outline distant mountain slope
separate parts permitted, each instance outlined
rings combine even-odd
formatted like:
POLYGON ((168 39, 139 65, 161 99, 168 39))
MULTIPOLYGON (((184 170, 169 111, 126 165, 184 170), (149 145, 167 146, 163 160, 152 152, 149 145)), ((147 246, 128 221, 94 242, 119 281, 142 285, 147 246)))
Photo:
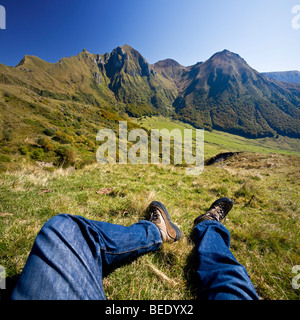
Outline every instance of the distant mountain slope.
POLYGON ((152 65, 154 69, 155 70, 160 73, 163 77, 167 79, 171 82, 175 82, 177 88, 180 86, 181 80, 184 75, 190 71, 190 67, 185 67, 179 64, 179 63, 172 59, 166 59, 164 60, 158 61, 158 62, 152 65))
POLYGON ((31 56, 25 56, 15 68, 11 67, 6 67, 0 64, 0 83, 20 86, 25 87, 42 96, 65 101, 69 100, 96 105, 107 105, 104 101, 108 101, 108 105, 116 102, 114 94, 109 89, 107 85, 109 81, 104 71, 98 66, 97 59, 102 59, 97 55, 93 55, 84 50, 78 55, 62 59, 56 63, 49 63, 42 60, 37 57, 31 56))
POLYGON ((111 112, 117 112, 135 117, 158 114, 174 116, 199 128, 222 130, 252 138, 279 135, 300 138, 300 84, 279 81, 267 78, 253 69, 238 55, 227 50, 214 54, 209 60, 187 67, 183 66, 171 59, 162 60, 152 65, 137 51, 128 45, 115 48, 111 53, 99 54, 92 54, 84 50, 75 56, 63 58, 56 63, 49 63, 33 56, 25 56, 16 67, 8 67, 0 64, 0 104, 14 107, 12 100, 4 95, 14 90, 17 99, 33 96, 51 99, 52 103, 76 103, 86 106, 90 106, 111 112))
POLYGON ((272 136, 277 133, 293 137, 300 137, 300 101, 299 96, 300 86, 291 87, 281 82, 273 82, 253 69, 238 55, 225 50, 214 55, 203 63, 194 65, 190 71, 183 76, 181 82, 181 89, 173 105, 180 119, 188 122, 198 127, 204 127, 208 129, 217 129, 250 137, 272 136))
POLYGON ((295 83, 300 83, 300 71, 286 71, 282 72, 269 72, 263 73, 261 74, 271 79, 274 79, 279 81, 295 83))
POLYGON ((165 114, 167 109, 171 107, 173 101, 177 95, 177 89, 173 81, 169 81, 163 77, 157 72, 153 68, 138 51, 135 50, 128 45, 124 45, 113 50, 111 54, 105 54, 103 63, 106 74, 110 81, 109 87, 115 94, 118 99, 124 102, 142 107, 148 106, 153 107, 163 114, 165 114))

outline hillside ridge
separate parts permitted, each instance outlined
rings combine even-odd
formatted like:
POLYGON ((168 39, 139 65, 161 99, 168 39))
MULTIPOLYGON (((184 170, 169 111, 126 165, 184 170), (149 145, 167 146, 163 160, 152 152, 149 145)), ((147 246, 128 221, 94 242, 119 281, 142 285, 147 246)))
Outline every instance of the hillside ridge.
MULTIPOLYGON (((31 55, 25 55, 16 67, 9 67, 0 64, 0 83, 7 86, 23 95, 29 90, 38 96, 65 102, 76 102, 109 110, 120 114, 124 112, 131 117, 136 117, 156 115, 170 116, 190 124, 198 128, 203 128, 207 130, 220 130, 250 138, 270 137, 280 135, 295 138, 300 138, 300 84, 278 81, 267 77, 250 67, 244 59, 237 54, 226 49, 213 55, 207 60, 188 67, 181 65, 173 59, 167 59, 151 64, 136 50, 129 45, 125 44, 116 48, 109 53, 101 54, 90 53, 85 49, 73 57, 65 57, 53 64, 31 55)), ((6 101, 4 88, 2 94, 2 100, 6 101)))

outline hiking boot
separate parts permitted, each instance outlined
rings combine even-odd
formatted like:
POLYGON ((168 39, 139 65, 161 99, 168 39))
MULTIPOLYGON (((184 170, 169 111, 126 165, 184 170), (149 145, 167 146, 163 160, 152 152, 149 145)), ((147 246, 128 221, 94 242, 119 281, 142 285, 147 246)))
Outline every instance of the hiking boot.
POLYGON ((196 225, 201 222, 207 220, 211 220, 221 222, 229 212, 231 209, 233 205, 233 201, 229 198, 224 197, 226 198, 221 198, 217 200, 211 205, 209 209, 206 213, 199 216, 194 220, 194 225, 196 225))
POLYGON ((164 205, 160 202, 156 201, 152 201, 147 210, 148 214, 150 215, 149 220, 151 222, 156 225, 156 226, 159 230, 161 237, 164 242, 174 242, 178 240, 181 236, 181 232, 177 226, 171 222, 169 214, 167 210, 164 205))

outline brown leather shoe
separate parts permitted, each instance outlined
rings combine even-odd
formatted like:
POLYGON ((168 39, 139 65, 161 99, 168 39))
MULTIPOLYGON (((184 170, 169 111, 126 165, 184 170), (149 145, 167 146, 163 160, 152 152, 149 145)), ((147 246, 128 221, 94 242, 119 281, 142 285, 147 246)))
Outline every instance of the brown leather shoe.
POLYGON ((206 213, 199 216, 194 220, 194 225, 196 225, 201 222, 207 220, 212 220, 216 221, 221 222, 229 212, 231 209, 233 205, 233 201, 229 198, 224 197, 219 199, 214 202, 206 213))
POLYGON ((152 201, 147 210, 147 212, 149 215, 149 221, 156 225, 156 226, 159 230, 163 241, 166 242, 174 242, 178 240, 181 236, 181 232, 177 226, 171 222, 169 214, 167 210, 163 204, 161 202, 157 201, 152 201))

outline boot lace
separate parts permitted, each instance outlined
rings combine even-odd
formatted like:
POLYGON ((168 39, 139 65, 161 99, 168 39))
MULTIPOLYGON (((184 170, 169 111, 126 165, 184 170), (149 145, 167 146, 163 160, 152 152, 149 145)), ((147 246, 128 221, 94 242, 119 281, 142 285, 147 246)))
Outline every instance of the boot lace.
POLYGON ((213 209, 208 213, 207 214, 207 219, 212 220, 217 220, 219 222, 225 217, 224 223, 226 221, 226 217, 224 209, 222 207, 218 207, 213 209))
POLYGON ((159 215, 158 210, 155 209, 155 208, 151 208, 153 209, 150 209, 150 220, 151 222, 156 221, 159 219, 159 215))

